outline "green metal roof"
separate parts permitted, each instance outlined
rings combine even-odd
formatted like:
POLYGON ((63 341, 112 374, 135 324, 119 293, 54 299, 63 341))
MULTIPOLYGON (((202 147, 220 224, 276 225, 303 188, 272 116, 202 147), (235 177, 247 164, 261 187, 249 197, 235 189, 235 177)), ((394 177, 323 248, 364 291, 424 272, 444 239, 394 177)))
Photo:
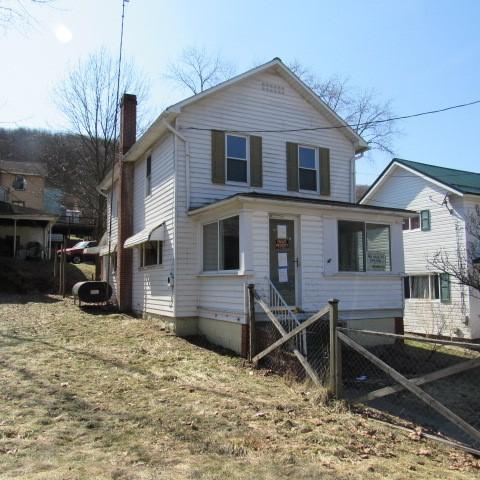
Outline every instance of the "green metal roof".
POLYGON ((396 162, 404 165, 439 182, 456 190, 464 194, 469 194, 480 195, 480 173, 464 171, 411 161, 398 158, 394 158, 392 162, 396 162))

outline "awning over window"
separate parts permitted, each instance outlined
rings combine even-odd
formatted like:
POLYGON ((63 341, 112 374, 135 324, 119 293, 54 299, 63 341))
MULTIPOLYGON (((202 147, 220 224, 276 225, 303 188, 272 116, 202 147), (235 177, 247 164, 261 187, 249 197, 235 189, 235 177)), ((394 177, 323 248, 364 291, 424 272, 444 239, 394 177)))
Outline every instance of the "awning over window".
POLYGON ((154 226, 148 227, 129 238, 125 241, 124 248, 130 248, 138 246, 146 242, 151 241, 163 241, 165 237, 165 224, 163 221, 161 224, 154 226))
POLYGON ((116 251, 117 243, 116 241, 111 241, 110 247, 109 249, 108 241, 105 245, 101 245, 99 248, 99 255, 102 256, 108 255, 110 250, 110 253, 112 253, 116 251))

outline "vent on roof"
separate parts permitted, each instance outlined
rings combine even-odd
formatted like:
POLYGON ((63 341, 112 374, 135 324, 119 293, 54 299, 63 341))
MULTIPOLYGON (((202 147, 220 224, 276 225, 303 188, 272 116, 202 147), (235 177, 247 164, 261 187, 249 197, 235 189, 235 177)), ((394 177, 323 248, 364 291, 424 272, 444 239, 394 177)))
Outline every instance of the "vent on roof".
POLYGON ((285 90, 283 86, 276 84, 270 82, 262 81, 262 90, 267 92, 276 94, 283 95, 285 94, 285 90))

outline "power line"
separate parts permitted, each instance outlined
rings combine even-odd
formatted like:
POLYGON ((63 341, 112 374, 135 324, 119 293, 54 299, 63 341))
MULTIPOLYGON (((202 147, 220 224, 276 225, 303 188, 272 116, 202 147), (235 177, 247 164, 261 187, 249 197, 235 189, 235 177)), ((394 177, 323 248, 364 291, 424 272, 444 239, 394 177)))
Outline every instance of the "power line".
POLYGON ((111 253, 112 223, 114 188, 114 174, 117 139, 117 129, 119 104, 120 88, 121 70, 123 45, 125 10, 125 4, 129 2, 129 0, 122 0, 122 8, 121 23, 119 47, 119 53, 116 90, 116 98, 114 118, 114 128, 113 135, 114 145, 111 166, 111 177, 110 200, 110 204, 108 208, 109 212, 108 239, 108 249, 106 279, 107 284, 106 291, 106 297, 108 300, 108 295, 110 276, 111 253))
MULTIPOLYGON (((351 124, 317 127, 307 127, 291 129, 263 129, 241 130, 219 130, 228 133, 241 133, 245 134, 252 133, 282 133, 306 131, 332 130, 335 129, 349 128, 356 129, 363 126, 386 123, 394 121, 441 113, 447 111, 471 106, 480 103, 480 99, 469 102, 422 112, 406 115, 391 117, 386 119, 376 120, 351 124)), ((188 130, 207 131, 213 130, 211 128, 199 127, 184 127, 188 130)))

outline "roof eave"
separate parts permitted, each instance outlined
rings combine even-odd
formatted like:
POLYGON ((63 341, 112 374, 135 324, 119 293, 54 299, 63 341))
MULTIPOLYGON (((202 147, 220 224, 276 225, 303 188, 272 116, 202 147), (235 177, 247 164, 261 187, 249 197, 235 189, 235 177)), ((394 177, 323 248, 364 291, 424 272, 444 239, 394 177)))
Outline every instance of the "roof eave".
MULTIPOLYGON (((304 205, 312 208, 316 208, 322 210, 354 210, 367 211, 371 213, 390 215, 402 218, 415 215, 417 213, 409 210, 393 209, 386 207, 379 208, 377 207, 368 208, 368 206, 363 206, 360 208, 357 204, 345 205, 341 204, 315 203, 309 202, 307 198, 302 202, 303 199, 296 197, 292 197, 292 203, 304 205)), ((226 198, 210 204, 188 211, 188 215, 193 217, 214 209, 239 203, 267 203, 279 205, 284 205, 288 203, 286 199, 265 198, 248 196, 248 194, 239 194, 226 198)))
POLYGON ((461 197, 464 197, 464 192, 456 189, 428 175, 402 163, 399 159, 393 159, 379 175, 374 182, 357 203, 364 205, 378 189, 391 173, 394 168, 398 166, 432 183, 461 197))

